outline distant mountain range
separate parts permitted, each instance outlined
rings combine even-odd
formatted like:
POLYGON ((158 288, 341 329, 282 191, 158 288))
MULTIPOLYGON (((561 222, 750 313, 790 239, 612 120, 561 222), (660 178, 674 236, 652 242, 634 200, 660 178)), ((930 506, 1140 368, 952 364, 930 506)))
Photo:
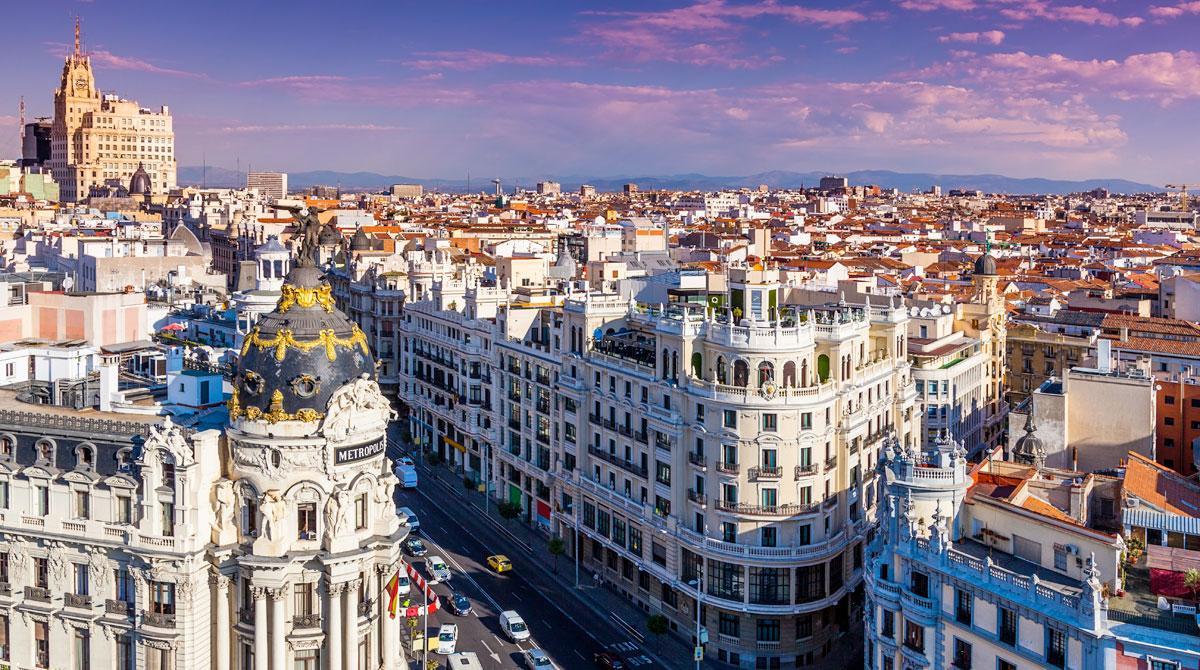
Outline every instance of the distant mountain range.
MULTIPOLYGON (((908 192, 939 186, 946 192, 952 189, 976 189, 988 193, 1015 194, 1062 194, 1106 188, 1115 193, 1162 192, 1163 187, 1121 179, 1062 180, 1043 178, 1017 178, 993 174, 966 174, 962 175, 898 172, 882 170, 863 170, 839 174, 848 178, 851 185, 876 185, 908 192)), ((726 188, 756 187, 764 184, 773 188, 793 188, 816 186, 821 177, 835 173, 814 171, 809 172, 769 171, 745 176, 712 176, 694 173, 659 176, 652 175, 608 177, 564 176, 557 179, 565 190, 576 190, 582 184, 591 184, 601 191, 618 191, 627 183, 635 183, 643 190, 665 189, 714 191, 726 188)), ((468 184, 465 179, 428 179, 364 172, 309 171, 289 173, 289 188, 296 189, 317 185, 338 186, 347 191, 377 191, 399 183, 419 183, 427 189, 454 192, 491 191, 491 179, 481 178, 468 184)), ((177 180, 181 185, 206 185, 210 187, 229 187, 245 185, 245 173, 218 167, 183 166, 179 168, 177 180)), ((504 189, 510 190, 515 186, 531 187, 545 178, 501 177, 504 189)))

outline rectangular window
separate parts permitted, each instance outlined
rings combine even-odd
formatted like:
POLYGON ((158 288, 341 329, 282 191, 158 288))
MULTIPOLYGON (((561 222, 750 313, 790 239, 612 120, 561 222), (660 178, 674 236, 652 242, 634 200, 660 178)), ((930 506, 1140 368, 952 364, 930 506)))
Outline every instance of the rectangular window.
POLYGON ((1047 628, 1046 641, 1046 656, 1047 662, 1051 667, 1061 668, 1065 668, 1066 644, 1066 636, 1063 630, 1052 628, 1047 628))
POLYGON ((49 626, 47 622, 38 621, 34 622, 35 660, 36 667, 41 668, 49 668, 49 626))
POLYGON ((175 487, 176 480, 175 465, 168 463, 163 463, 163 486, 173 491, 175 487))
POLYGON ((928 586, 928 575, 917 571, 913 571, 911 577, 911 583, 910 588, 911 592, 920 597, 929 597, 928 586))
POLYGON ((736 428, 737 420, 737 414, 735 410, 723 410, 723 427, 728 428, 736 428))
POLYGON ((736 543, 737 537, 736 524, 731 522, 722 522, 721 527, 721 534, 723 542, 736 543))
POLYGON ((956 619, 959 623, 970 626, 972 622, 972 597, 970 593, 961 589, 956 589, 956 603, 955 607, 956 619))
POLYGON ((895 612, 885 609, 882 610, 881 625, 881 636, 886 639, 894 639, 895 612))
POLYGON ((46 486, 35 486, 36 494, 36 514, 39 516, 45 516, 48 514, 49 502, 49 488, 46 486))
POLYGON ((88 491, 84 490, 75 490, 74 511, 74 517, 77 519, 88 519, 90 516, 90 495, 88 491))
POLYGON ((123 524, 128 524, 132 523, 132 499, 130 495, 124 495, 120 494, 116 496, 117 505, 116 514, 118 523, 123 524))
POLYGON ((297 507, 297 536, 299 540, 313 540, 317 539, 317 511, 315 503, 300 503, 297 507))
POLYGON ((35 557, 33 561, 34 577, 34 585, 38 588, 48 588, 48 560, 45 558, 35 557))
POLYGON ((1001 607, 1000 612, 998 637, 1001 642, 1011 646, 1015 646, 1017 634, 1017 616, 1015 611, 1001 607))
POLYGON ((6 661, 10 661, 10 639, 9 616, 6 612, 0 615, 0 660, 6 661))
POLYGON ((738 638, 740 637, 740 618, 735 614, 723 612, 719 612, 718 618, 719 632, 722 635, 738 638))
POLYGON ((805 412, 801 414, 801 426, 800 426, 802 430, 808 430, 812 428, 812 412, 805 412))
POLYGON ((961 670, 971 670, 972 666, 972 649, 971 644, 955 637, 954 642, 954 647, 953 666, 961 670))
POLYGON ((1009 661, 1002 659, 997 659, 997 670, 1017 670, 1017 666, 1009 661))
POLYGON ((168 582, 151 582, 150 587, 151 612, 156 614, 173 615, 175 612, 175 584, 168 582))
POLYGON ((762 416, 762 432, 777 432, 777 415, 773 413, 764 413, 762 416))
POLYGON ((73 640, 74 666, 76 670, 90 670, 90 634, 88 630, 84 628, 74 628, 73 640))
POLYGON ((368 509, 367 494, 360 494, 355 500, 355 507, 356 529, 361 530, 367 528, 368 509))
POLYGON ((85 596, 89 594, 89 573, 87 564, 74 564, 74 592, 76 595, 85 596))
MULTIPOLYGON (((115 668, 118 670, 131 670, 133 658, 131 637, 128 633, 117 634, 115 641, 115 668)), ((249 666, 242 666, 249 670, 253 670, 252 659, 249 666)))
POLYGON ((923 654, 925 649, 924 642, 924 627, 912 621, 905 621, 905 632, 904 645, 910 649, 923 654))
POLYGON ((770 619, 758 619, 756 623, 756 640, 759 642, 779 642, 781 631, 780 620, 772 618, 770 619))
POLYGON ((162 502, 160 506, 162 511, 162 536, 171 537, 175 535, 174 529, 175 505, 170 502, 162 502))
POLYGON ((766 526, 760 529, 761 537, 761 546, 766 547, 777 547, 778 528, 771 526, 766 526))
POLYGON ((293 614, 300 617, 311 616, 314 612, 314 585, 311 583, 299 583, 294 586, 294 609, 293 614))

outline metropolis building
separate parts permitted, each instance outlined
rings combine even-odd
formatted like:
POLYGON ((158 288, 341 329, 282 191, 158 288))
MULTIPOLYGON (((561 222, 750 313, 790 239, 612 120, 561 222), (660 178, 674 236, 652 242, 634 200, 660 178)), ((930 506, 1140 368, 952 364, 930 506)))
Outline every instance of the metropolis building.
POLYGON ((280 302, 247 333, 225 424, 206 429, 185 427, 194 417, 167 419, 23 404, 10 394, 0 399, 0 667, 254 670, 391 670, 398 662, 398 620, 387 616, 383 585, 401 565, 399 543, 408 532, 397 520, 392 497, 395 481, 384 455, 386 425, 393 414, 373 378, 375 363, 362 332, 334 307, 329 287, 312 264, 301 260, 282 284, 280 302))
POLYGON ((920 418, 906 354, 908 311, 879 295, 863 303, 789 304, 778 270, 756 266, 729 268, 728 290, 677 297, 670 304, 647 306, 611 294, 518 292, 495 307, 497 289, 445 281, 427 299, 405 306, 402 370, 412 440, 441 453, 473 476, 482 476, 495 497, 521 504, 528 520, 562 536, 589 569, 649 612, 661 612, 687 638, 695 628, 699 595, 708 659, 737 667, 844 667, 857 626, 865 547, 876 517, 875 473, 881 445, 889 438, 919 443, 920 418))

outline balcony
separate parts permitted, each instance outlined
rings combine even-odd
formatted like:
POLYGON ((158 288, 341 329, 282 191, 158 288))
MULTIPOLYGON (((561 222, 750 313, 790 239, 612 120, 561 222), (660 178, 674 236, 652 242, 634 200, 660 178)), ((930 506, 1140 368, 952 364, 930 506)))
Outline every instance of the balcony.
POLYGON ((293 628, 313 628, 320 629, 322 623, 320 615, 311 613, 309 614, 297 614, 292 617, 293 628))
POLYGON ((105 599, 105 613, 122 617, 129 617, 132 613, 132 607, 131 603, 121 600, 105 599))
POLYGON ((255 616, 254 609, 250 607, 243 607, 238 610, 238 616, 239 622, 247 624, 254 624, 255 616))
POLYGON ((740 466, 736 463, 730 463, 722 461, 718 461, 715 466, 717 471, 726 474, 738 474, 740 471, 740 466))
POLYGON ((828 471, 832 470, 837 467, 837 456, 832 456, 825 461, 825 470, 828 471))
POLYGON ((634 431, 634 439, 638 442, 642 444, 648 444, 648 436, 646 432, 642 431, 634 431))
POLYGON ((782 467, 776 466, 755 466, 748 469, 748 475, 751 480, 776 480, 782 478, 782 467))
POLYGON ((7 597, 11 597, 12 593, 12 588, 11 583, 7 582, 0 582, 0 596, 7 597))
POLYGON ((64 606, 69 607, 85 609, 90 609, 92 605, 91 596, 78 594, 68 592, 64 594, 64 606))
POLYGON ((688 459, 689 463, 702 469, 706 469, 706 458, 702 453, 688 452, 688 459))
POLYGON ((604 451, 593 446, 588 446, 588 453, 593 456, 643 478, 647 478, 647 468, 624 459, 614 454, 604 451))
POLYGON ((160 613, 147 611, 143 613, 143 624, 148 626, 175 629, 176 621, 174 613, 160 613))
POLYGON ((358 617, 369 617, 375 612, 375 601, 372 599, 367 599, 359 602, 358 607, 358 617))
POLYGON ((816 464, 809 464, 805 465, 796 465, 794 471, 794 478, 797 480, 807 476, 811 476, 816 474, 818 469, 816 464))
POLYGON ((772 516, 790 516, 812 512, 817 510, 819 506, 815 504, 806 504, 798 503, 768 506, 718 500, 716 504, 717 508, 723 511, 745 514, 772 516))
POLYGON ((24 592, 25 600, 30 601, 46 603, 49 603, 51 599, 50 589, 32 586, 26 586, 24 592))
POLYGON ((707 497, 705 494, 698 492, 693 489, 688 489, 687 496, 689 500, 702 506, 707 505, 707 497))
POLYGON ((588 416, 589 422, 593 424, 599 425, 603 422, 599 414, 589 414, 588 416))

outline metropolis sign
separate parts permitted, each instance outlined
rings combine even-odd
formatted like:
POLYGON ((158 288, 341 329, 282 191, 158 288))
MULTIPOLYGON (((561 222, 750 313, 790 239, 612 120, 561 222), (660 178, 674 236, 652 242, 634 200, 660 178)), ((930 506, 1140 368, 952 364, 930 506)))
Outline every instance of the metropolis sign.
POLYGON ((369 459, 384 453, 385 449, 385 441, 382 439, 371 443, 337 448, 335 451, 335 460, 334 465, 343 465, 369 459))

